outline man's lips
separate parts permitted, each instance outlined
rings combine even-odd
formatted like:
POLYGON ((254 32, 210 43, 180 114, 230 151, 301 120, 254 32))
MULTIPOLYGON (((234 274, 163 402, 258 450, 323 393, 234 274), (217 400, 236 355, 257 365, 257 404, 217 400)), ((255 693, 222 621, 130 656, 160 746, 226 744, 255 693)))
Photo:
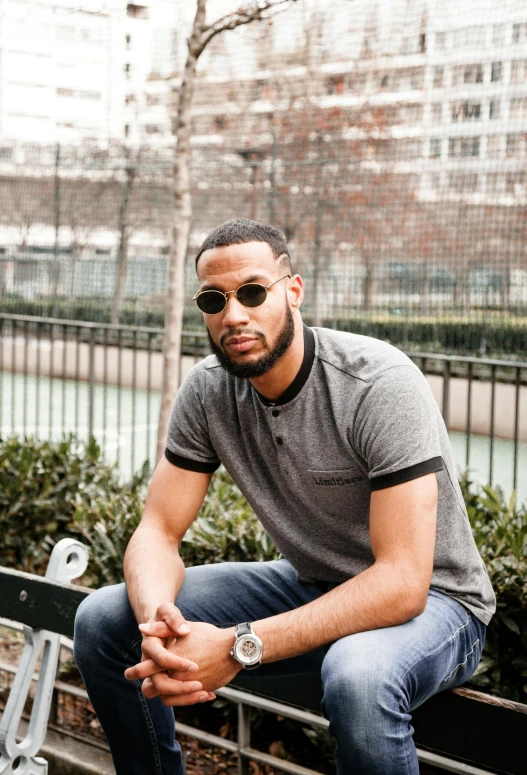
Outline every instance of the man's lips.
POLYGON ((226 347, 237 352, 244 352, 250 349, 257 340, 256 338, 238 337, 232 337, 225 343, 225 347, 226 347))

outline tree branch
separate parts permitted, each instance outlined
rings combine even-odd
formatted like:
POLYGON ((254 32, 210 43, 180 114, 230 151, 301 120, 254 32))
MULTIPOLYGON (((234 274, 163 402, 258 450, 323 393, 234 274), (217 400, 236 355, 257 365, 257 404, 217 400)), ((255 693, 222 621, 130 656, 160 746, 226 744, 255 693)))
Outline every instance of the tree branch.
POLYGON ((199 43, 201 52, 215 36, 225 31, 235 29, 240 26, 256 21, 262 21, 268 19, 285 10, 293 4, 297 0, 255 0, 241 7, 236 11, 221 17, 211 24, 204 27, 201 34, 199 43))

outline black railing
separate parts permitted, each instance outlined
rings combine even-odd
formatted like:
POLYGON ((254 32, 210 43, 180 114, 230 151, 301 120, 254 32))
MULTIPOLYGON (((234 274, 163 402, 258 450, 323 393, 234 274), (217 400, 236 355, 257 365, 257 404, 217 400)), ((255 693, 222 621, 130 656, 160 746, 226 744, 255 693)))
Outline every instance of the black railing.
MULTIPOLYGON (((128 476, 147 460, 153 465, 162 373, 162 329, 125 326, 0 314, 0 435, 27 434, 47 439, 60 437, 69 432, 84 440, 93 435, 99 442, 107 459, 119 461, 123 476, 128 476)), ((460 469, 476 469, 474 474, 481 483, 499 484, 506 490, 516 489, 521 499, 527 498, 527 477, 521 473, 527 466, 527 412, 520 409, 527 406, 527 362, 484 359, 428 353, 410 352, 410 356, 427 377, 449 430, 457 464, 460 469)), ((189 331, 182 335, 182 374, 208 352, 206 333, 189 331)))

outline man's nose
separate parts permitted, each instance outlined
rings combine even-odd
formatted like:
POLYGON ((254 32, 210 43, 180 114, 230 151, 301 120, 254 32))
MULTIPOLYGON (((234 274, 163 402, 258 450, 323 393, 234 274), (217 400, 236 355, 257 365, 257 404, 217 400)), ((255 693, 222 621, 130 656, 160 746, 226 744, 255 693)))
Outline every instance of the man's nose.
POLYGON ((249 322, 248 308, 243 305, 239 302, 234 294, 228 294, 226 306, 223 312, 223 318, 222 322, 225 327, 235 327, 249 322))

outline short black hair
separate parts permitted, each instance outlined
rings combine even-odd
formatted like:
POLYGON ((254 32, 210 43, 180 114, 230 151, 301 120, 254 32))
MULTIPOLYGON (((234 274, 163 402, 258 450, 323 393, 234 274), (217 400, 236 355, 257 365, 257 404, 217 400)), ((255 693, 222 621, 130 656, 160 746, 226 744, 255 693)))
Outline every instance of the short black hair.
POLYGON ((198 260, 205 251, 221 247, 225 247, 235 244, 243 244, 251 242, 265 242, 270 246, 276 260, 283 256, 281 261, 286 269, 291 272, 291 260, 288 247, 284 236, 279 230, 268 224, 245 218, 236 218, 227 221, 218 226, 206 237, 200 248, 195 260, 195 265, 197 270, 198 260))

